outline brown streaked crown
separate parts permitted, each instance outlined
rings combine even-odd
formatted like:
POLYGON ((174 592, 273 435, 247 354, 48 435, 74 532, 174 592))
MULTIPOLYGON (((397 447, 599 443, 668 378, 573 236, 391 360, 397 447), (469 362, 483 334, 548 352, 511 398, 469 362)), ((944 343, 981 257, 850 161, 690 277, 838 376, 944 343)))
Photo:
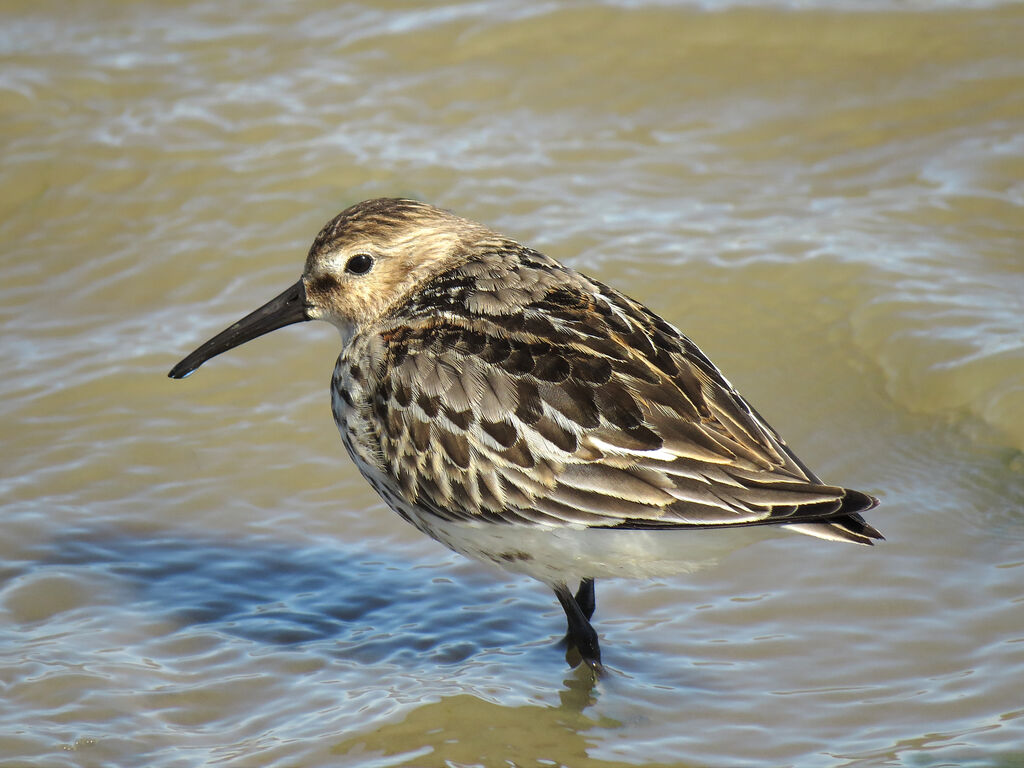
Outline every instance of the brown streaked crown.
POLYGON ((408 297, 426 280, 465 261, 469 256, 469 247, 474 241, 494 234, 482 226, 425 203, 407 199, 383 198, 363 202, 346 209, 321 229, 309 251, 303 276, 310 318, 330 321, 347 337, 358 327, 371 322, 408 297), (369 256, 373 266, 363 274, 354 274, 346 268, 355 256, 369 256))

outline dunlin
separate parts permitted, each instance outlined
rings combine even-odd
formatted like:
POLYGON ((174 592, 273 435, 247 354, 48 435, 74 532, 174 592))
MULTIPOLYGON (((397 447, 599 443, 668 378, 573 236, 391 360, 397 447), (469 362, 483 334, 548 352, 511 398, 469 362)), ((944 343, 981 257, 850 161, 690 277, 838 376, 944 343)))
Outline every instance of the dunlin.
POLYGON ((823 539, 868 544, 882 536, 859 514, 878 503, 866 493, 821 483, 688 337, 635 300, 483 226, 419 201, 379 198, 353 205, 329 222, 314 239, 300 281, 195 350, 170 371, 171 378, 184 378, 211 357, 274 330, 304 320, 325 320, 339 328, 342 348, 331 381, 332 411, 343 441, 357 468, 392 509, 423 532, 459 553, 540 579, 553 589, 567 616, 569 644, 590 667, 601 670, 599 639, 590 622, 595 607, 594 578, 665 575, 693 570, 728 539, 772 525, 823 539))

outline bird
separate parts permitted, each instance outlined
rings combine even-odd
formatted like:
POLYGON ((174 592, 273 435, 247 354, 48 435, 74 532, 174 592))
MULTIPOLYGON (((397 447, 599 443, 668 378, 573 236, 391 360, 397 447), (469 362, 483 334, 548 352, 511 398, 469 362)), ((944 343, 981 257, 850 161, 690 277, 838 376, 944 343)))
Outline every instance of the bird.
POLYGON ((879 504, 873 495, 820 481, 689 337, 638 301, 494 230, 422 201, 384 197, 351 205, 326 224, 313 241, 300 279, 276 297, 207 341, 171 369, 170 378, 185 378, 212 357, 279 328, 305 321, 323 320, 337 327, 342 343, 330 384, 332 414, 349 457, 386 504, 421 532, 459 553, 539 580, 552 589, 567 617, 566 661, 604 673, 599 638, 591 622, 596 606, 596 578, 663 576, 690 572, 746 534, 787 530, 827 540, 867 545, 884 538, 861 514, 879 504))

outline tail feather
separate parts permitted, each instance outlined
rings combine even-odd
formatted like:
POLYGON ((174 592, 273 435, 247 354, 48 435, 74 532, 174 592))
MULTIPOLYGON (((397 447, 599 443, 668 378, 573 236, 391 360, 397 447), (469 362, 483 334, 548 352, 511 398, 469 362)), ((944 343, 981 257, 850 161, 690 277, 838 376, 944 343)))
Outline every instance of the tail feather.
POLYGON ((800 533, 828 540, 850 542, 872 546, 875 540, 884 540, 884 536, 864 519, 860 513, 868 511, 878 505, 878 499, 868 494, 850 489, 844 489, 845 493, 838 516, 822 523, 807 523, 784 526, 789 529, 800 533))

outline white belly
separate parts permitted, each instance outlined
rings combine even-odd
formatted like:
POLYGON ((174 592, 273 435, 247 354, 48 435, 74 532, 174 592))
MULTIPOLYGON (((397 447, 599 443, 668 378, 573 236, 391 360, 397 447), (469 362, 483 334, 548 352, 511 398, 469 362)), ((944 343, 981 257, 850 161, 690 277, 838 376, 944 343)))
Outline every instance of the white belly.
POLYGON ((572 584, 584 578, 625 577, 629 578, 658 577, 692 572, 714 564, 727 554, 755 542, 780 533, 775 526, 681 531, 677 530, 634 530, 553 528, 506 525, 457 523, 419 518, 417 527, 450 548, 469 557, 494 564, 511 571, 525 574, 551 585, 562 583, 572 584))

